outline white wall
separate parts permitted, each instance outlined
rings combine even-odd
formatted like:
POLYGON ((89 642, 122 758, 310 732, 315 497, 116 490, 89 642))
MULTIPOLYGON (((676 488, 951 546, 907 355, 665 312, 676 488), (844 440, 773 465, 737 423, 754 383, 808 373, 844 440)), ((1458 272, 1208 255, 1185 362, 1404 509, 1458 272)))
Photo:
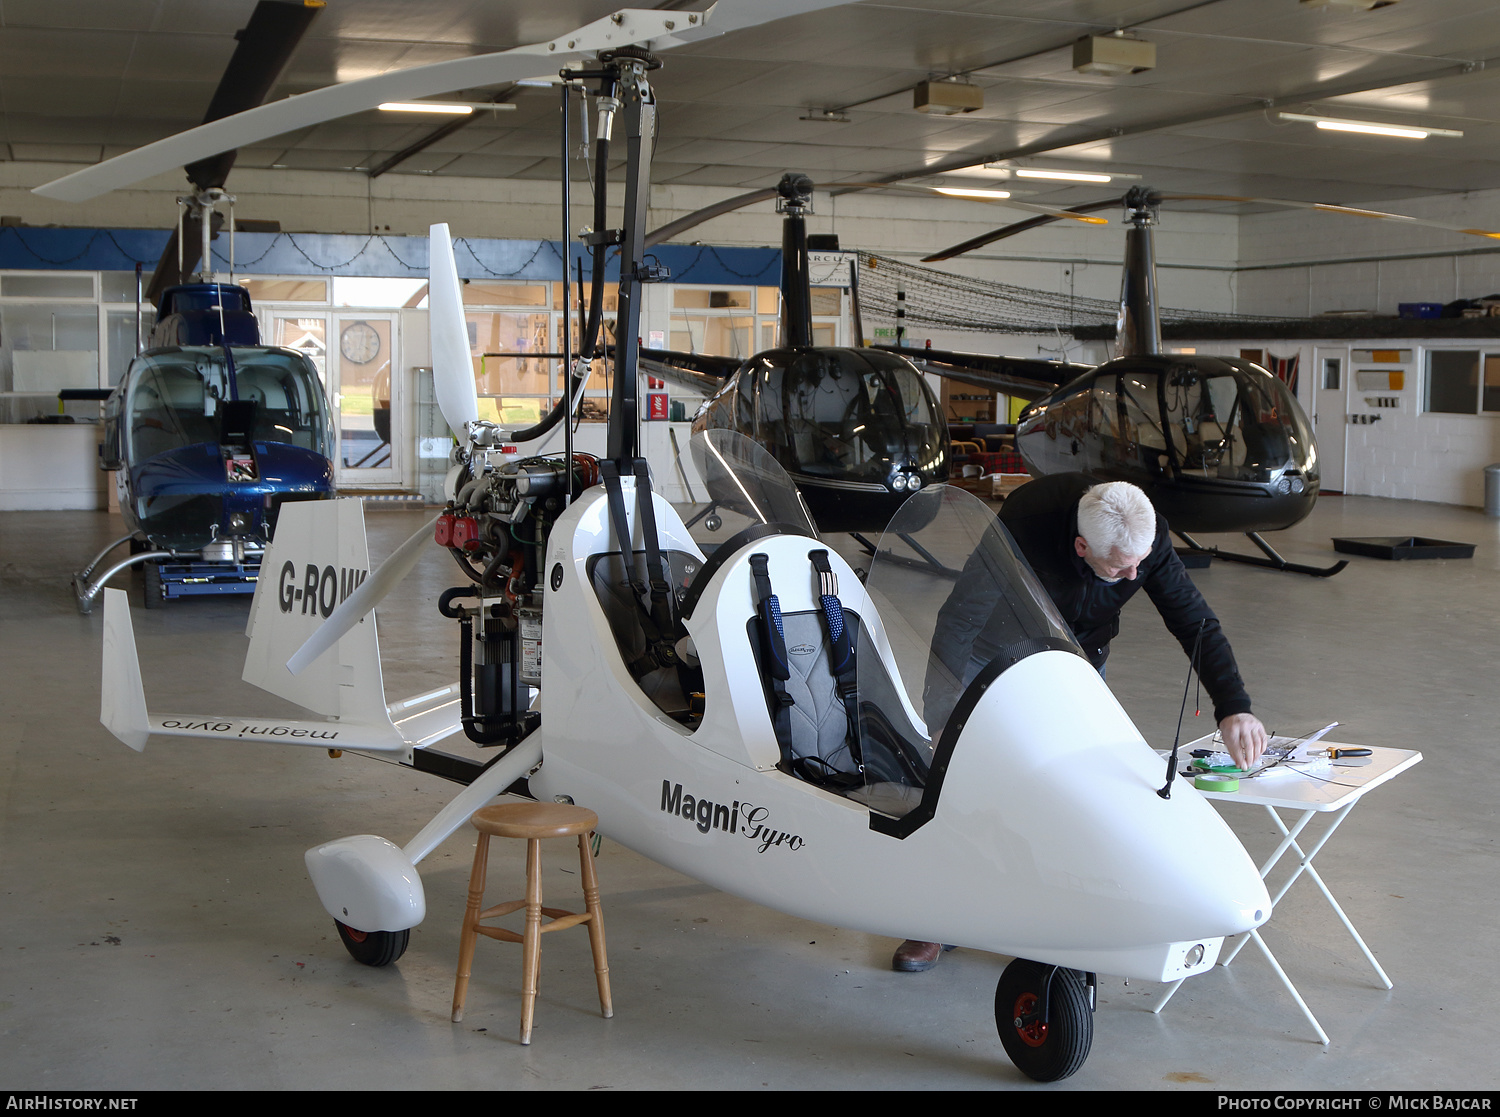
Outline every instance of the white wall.
MULTIPOLYGON (((1440 229, 1295 209, 1240 218, 1239 263, 1246 270, 1262 265, 1296 264, 1300 266, 1240 271, 1238 311, 1249 314, 1311 316, 1338 309, 1362 309, 1393 316, 1401 302, 1445 302, 1500 292, 1500 252, 1466 255, 1476 249, 1500 248, 1493 240, 1440 229), (1434 257, 1338 263, 1355 258, 1388 257, 1439 252, 1434 257)), ((1500 190, 1369 204, 1367 208, 1491 230, 1500 229, 1500 190)))
MULTIPOLYGON (((1402 302, 1447 302, 1500 292, 1500 252, 1484 252, 1494 241, 1434 228, 1297 210, 1247 216, 1240 220, 1240 266, 1238 289, 1238 311, 1249 314, 1315 316, 1330 310, 1363 310, 1393 317, 1402 302), (1256 269, 1266 264, 1295 264, 1299 266, 1256 269)), ((1348 343, 1348 348, 1412 348, 1416 367, 1396 409, 1379 409, 1380 422, 1348 424, 1345 492, 1477 506, 1483 506, 1482 467, 1500 459, 1500 416, 1462 416, 1421 412, 1427 346, 1417 340, 1348 343)), ((1500 229, 1500 190, 1369 204, 1369 208, 1478 228, 1500 229)), ((1355 388, 1348 356, 1347 414, 1375 414, 1355 388)), ((1311 413, 1312 343, 1303 343, 1303 405, 1311 413)), ((1288 343, 1246 342, 1236 347, 1267 346, 1280 355, 1298 347, 1288 343)), ((1438 347, 1500 349, 1477 340, 1438 343, 1438 347)))

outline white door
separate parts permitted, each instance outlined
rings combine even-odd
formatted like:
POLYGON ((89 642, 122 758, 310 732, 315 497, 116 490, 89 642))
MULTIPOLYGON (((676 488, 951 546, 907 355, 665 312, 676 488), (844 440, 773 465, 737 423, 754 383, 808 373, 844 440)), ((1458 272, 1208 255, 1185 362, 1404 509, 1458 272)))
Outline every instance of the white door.
POLYGON ((1348 348, 1314 348, 1313 421, 1321 473, 1321 491, 1340 493, 1344 492, 1347 429, 1346 402, 1350 373, 1348 348))

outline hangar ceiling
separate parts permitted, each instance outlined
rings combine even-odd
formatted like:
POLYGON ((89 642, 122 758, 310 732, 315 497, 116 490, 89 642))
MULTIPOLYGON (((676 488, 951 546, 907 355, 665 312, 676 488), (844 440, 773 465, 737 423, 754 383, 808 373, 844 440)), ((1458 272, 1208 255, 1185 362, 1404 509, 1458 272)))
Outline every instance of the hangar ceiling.
MULTIPOLYGON (((1500 187, 1500 23, 1491 0, 1404 0, 1368 11, 1282 0, 866 0, 672 50, 654 83, 663 107, 655 181, 748 189, 772 184, 787 168, 806 172, 821 184, 943 177, 973 185, 992 175, 957 168, 988 159, 1023 166, 1123 172, 1165 189, 1366 203, 1500 187), (1157 45, 1156 66, 1144 73, 1112 77, 1074 72, 1071 49, 1076 38, 1124 29, 1157 45), (1464 136, 1418 140, 1336 134, 1276 118, 1277 110, 1461 130, 1464 136), (912 108, 915 84, 956 75, 983 89, 984 108, 957 116, 926 115, 912 108)), ((0 0, 0 159, 85 165, 198 124, 256 0, 0 0)), ((270 99, 381 72, 543 40, 608 14, 617 6, 597 0, 327 0, 270 99)), ((441 120, 371 111, 240 152, 241 167, 503 178, 557 178, 556 93, 541 88, 455 90, 461 100, 510 99, 515 111, 485 114, 393 164, 398 155, 432 136, 441 120)), ((1026 182, 1029 200, 1075 205, 1111 188, 1026 182)), ((705 0, 678 0, 649 6, 701 10, 705 0)))

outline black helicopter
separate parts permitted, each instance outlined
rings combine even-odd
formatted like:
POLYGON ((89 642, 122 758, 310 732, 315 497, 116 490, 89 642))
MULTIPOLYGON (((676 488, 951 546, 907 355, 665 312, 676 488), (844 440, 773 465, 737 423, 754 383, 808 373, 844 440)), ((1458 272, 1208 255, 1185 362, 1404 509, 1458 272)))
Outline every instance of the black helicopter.
MULTIPOLYGON (((783 216, 782 273, 782 345, 743 360, 647 349, 641 351, 642 366, 653 372, 694 373, 699 384, 714 384, 714 393, 694 422, 693 432, 719 428, 739 431, 764 446, 795 481, 823 533, 880 530, 910 494, 950 478, 950 451, 947 427, 933 389, 906 354, 879 348, 813 346, 806 216, 810 213, 814 184, 807 176, 788 172, 774 187, 733 198, 661 228, 647 238, 647 248, 712 217, 772 197, 783 216)), ((956 368, 942 373, 995 390, 1047 391, 1083 368, 1049 361, 997 358, 981 369, 956 368)))
MULTIPOLYGON (((1087 208, 1124 203, 1127 228, 1115 357, 1028 404, 1019 417, 1015 443, 1030 473, 1081 472, 1103 481, 1126 480, 1141 487, 1191 551, 1321 577, 1338 573, 1347 563, 1320 568, 1287 562, 1259 533, 1291 527, 1309 515, 1319 493, 1317 453, 1311 425, 1286 385, 1267 370, 1242 359, 1162 352, 1157 306, 1153 232, 1163 194, 1138 186, 1121 198, 1087 208), (1245 532, 1263 556, 1229 554, 1196 542, 1191 533, 1245 532)), ((925 262, 946 259, 998 238, 990 234, 926 258, 925 262)), ((1047 222, 1043 216, 1008 227, 1017 233, 1047 222)), ((949 362, 962 363, 962 354, 942 354, 949 362)))
MULTIPOLYGON (((1324 577, 1338 573, 1347 563, 1318 567, 1287 562, 1259 533, 1291 527, 1309 515, 1319 493, 1318 457, 1311 424, 1285 383, 1263 367, 1238 358, 1162 353, 1152 229, 1163 201, 1201 201, 1268 204, 1416 224, 1484 236, 1496 234, 1435 221, 1338 205, 1242 196, 1168 193, 1137 186, 1123 196, 1071 208, 1080 215, 1123 204, 1127 229, 1115 358, 1038 397, 1022 388, 1009 393, 1034 400, 1020 414, 1015 441, 1029 472, 1035 475, 1078 471, 1103 481, 1128 480, 1145 490, 1191 553, 1324 577), (1243 532, 1262 553, 1243 556, 1197 542, 1194 533, 1243 532)), ((923 263, 939 262, 1057 219, 1044 215, 997 229, 924 258, 923 263)), ((932 371, 947 375, 975 361, 962 353, 932 353, 932 371)))

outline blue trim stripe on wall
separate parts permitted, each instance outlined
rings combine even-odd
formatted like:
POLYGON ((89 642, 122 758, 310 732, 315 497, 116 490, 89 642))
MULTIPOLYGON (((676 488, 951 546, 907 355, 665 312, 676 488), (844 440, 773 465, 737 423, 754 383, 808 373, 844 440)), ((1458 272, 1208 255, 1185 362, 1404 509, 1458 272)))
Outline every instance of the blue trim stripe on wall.
MULTIPOLYGON (((425 277, 428 263, 428 238, 380 235, 291 233, 238 233, 235 239, 235 271, 245 274, 425 277)), ((138 263, 153 270, 169 237, 167 230, 87 228, 0 227, 0 270, 133 271, 138 263)), ((662 244, 650 253, 670 270, 670 282, 731 285, 742 284, 774 285, 779 281, 780 249, 662 244)), ((457 238, 455 255, 460 276, 471 279, 560 280, 562 257, 558 241, 457 238)), ((227 271, 227 238, 221 237, 212 247, 216 265, 227 271)), ((581 246, 569 246, 570 268, 576 274, 577 261, 585 255, 581 246)), ((612 260, 608 276, 616 280, 618 269, 612 260)))

